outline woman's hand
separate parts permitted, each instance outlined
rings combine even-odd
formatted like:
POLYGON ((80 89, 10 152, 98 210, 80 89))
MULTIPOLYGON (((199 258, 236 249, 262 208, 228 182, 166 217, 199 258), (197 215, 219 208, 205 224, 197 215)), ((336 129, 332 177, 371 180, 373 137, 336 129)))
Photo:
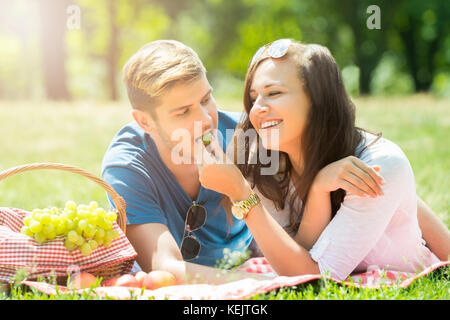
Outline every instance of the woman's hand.
POLYGON ((381 187, 384 183, 383 179, 378 173, 381 167, 377 166, 370 167, 359 159, 353 156, 349 156, 328 165, 321 169, 317 175, 313 183, 314 189, 327 193, 334 191, 338 189, 342 189, 349 193, 363 197, 369 196, 374 198, 383 194, 381 187))
POLYGON ((251 189, 248 183, 236 165, 227 157, 218 143, 216 137, 206 147, 200 138, 195 143, 195 157, 199 172, 199 180, 202 186, 228 196, 232 202, 243 200, 247 198, 250 193, 251 189))

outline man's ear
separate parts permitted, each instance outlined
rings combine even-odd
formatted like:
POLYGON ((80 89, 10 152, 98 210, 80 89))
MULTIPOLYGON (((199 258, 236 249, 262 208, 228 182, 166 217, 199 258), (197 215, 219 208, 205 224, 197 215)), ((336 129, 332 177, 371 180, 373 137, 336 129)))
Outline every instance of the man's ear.
POLYGON ((138 124, 146 133, 151 134, 155 127, 154 120, 150 114, 144 111, 136 109, 133 109, 131 113, 132 113, 132 116, 134 119, 138 124))

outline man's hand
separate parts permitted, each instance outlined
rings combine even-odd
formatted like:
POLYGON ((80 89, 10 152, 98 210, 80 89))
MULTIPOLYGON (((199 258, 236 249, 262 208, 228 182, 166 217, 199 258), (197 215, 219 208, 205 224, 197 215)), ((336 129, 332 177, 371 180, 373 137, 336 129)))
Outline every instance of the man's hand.
POLYGON ((142 270, 146 272, 149 272, 153 270, 163 270, 171 272, 176 278, 178 284, 183 284, 185 281, 185 271, 180 268, 170 269, 167 269, 166 261, 183 261, 181 253, 175 240, 166 225, 159 223, 149 223, 145 224, 127 225, 126 234, 131 243, 138 254, 137 261, 142 270))
POLYGON ((127 225, 127 236, 138 254, 137 261, 143 271, 148 272, 155 270, 162 270, 167 271, 173 274, 177 280, 177 284, 201 283, 214 284, 220 284, 247 278, 251 278, 259 280, 264 280, 271 279, 271 276, 235 271, 224 270, 187 262, 182 259, 181 253, 174 238, 168 229, 164 224, 156 223, 149 223, 137 225, 127 225))

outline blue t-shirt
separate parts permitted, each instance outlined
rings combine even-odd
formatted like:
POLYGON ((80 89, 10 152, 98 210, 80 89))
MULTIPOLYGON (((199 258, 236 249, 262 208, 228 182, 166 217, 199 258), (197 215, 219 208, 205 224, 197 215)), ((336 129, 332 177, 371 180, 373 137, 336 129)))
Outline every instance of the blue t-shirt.
MULTIPOLYGON (((143 131, 136 122, 132 121, 123 127, 114 137, 107 150, 102 163, 102 176, 126 202, 127 224, 161 223, 166 225, 180 248, 184 229, 184 218, 188 209, 192 204, 191 198, 178 183, 173 175, 161 159, 156 146, 151 136, 143 131)), ((252 239, 252 235, 243 221, 234 218, 230 230, 227 222, 226 213, 220 202, 223 195, 201 186, 196 202, 207 201, 203 205, 207 211, 207 217, 205 225, 192 233, 201 244, 201 249, 198 257, 189 261, 195 263, 214 267, 223 257, 223 251, 226 247, 231 251, 245 251, 252 239)), ((224 149, 229 141, 226 130, 234 130, 242 113, 218 111, 218 128, 222 135, 224 149)), ((115 207, 109 195, 107 194, 110 207, 115 207)))

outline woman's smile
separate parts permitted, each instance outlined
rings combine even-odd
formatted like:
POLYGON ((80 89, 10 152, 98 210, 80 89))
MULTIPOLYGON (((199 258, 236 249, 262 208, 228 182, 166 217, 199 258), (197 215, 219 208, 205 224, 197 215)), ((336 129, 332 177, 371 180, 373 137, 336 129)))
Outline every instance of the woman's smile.
POLYGON ((269 129, 277 126, 284 120, 278 119, 280 120, 267 120, 261 121, 261 125, 260 126, 261 130, 265 129, 269 129))

